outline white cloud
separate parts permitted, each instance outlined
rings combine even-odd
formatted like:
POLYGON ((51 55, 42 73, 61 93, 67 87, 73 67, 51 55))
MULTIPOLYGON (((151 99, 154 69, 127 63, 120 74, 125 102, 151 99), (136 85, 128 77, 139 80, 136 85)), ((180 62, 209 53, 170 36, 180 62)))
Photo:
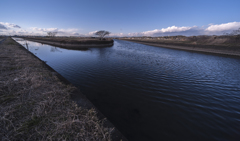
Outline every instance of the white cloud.
POLYGON ((74 28, 70 29, 58 29, 57 31, 60 33, 68 33, 72 34, 79 31, 77 30, 79 29, 75 29, 74 28))
POLYGON ((192 27, 187 27, 181 26, 183 27, 170 26, 172 27, 163 28, 160 30, 156 29, 151 31, 141 32, 146 35, 150 35, 160 33, 166 33, 179 32, 186 31, 191 29, 195 27, 196 26, 192 27))
POLYGON ((128 33, 128 36, 165 36, 170 35, 168 36, 177 35, 183 35, 181 34, 189 35, 200 34, 201 30, 201 28, 196 27, 198 26, 186 27, 184 26, 180 27, 174 26, 169 27, 160 29, 158 29, 142 32, 134 33, 128 33))
POLYGON ((12 24, 8 24, 4 23, 4 26, 1 22, 0 25, 1 34, 6 35, 35 35, 46 36, 47 34, 47 32, 58 32, 57 36, 84 36, 84 35, 79 33, 79 29, 74 28, 68 29, 49 28, 45 28, 33 27, 26 29, 27 30, 20 28, 8 28, 11 27, 16 27, 16 25, 12 24), (8 27, 5 26, 7 25, 8 27))
POLYGON ((185 26, 181 27, 171 26, 173 27, 164 28, 166 29, 163 28, 159 31, 164 32, 176 32, 185 31, 190 29, 193 27, 183 27, 185 26))
POLYGON ((59 36, 80 36, 83 35, 79 33, 79 29, 73 28, 69 29, 58 29, 57 31, 59 36))
POLYGON ((1 22, 0 23, 1 35, 18 34, 18 32, 22 30, 20 26, 12 23, 9 23, 5 22, 7 23, 1 22))
POLYGON ((230 23, 218 24, 220 25, 209 24, 207 27, 203 25, 204 26, 199 27, 195 26, 189 27, 184 27, 186 26, 179 27, 173 26, 165 28, 152 30, 148 31, 132 33, 128 33, 128 36, 169 36, 182 35, 186 36, 201 35, 223 35, 223 33, 228 33, 232 32, 232 31, 240 28, 240 22, 228 22, 230 23))
POLYGON ((4 25, 0 23, 0 29, 2 29, 7 30, 7 29, 4 25))
POLYGON ((235 30, 239 28, 240 28, 240 22, 228 22, 230 23, 226 23, 217 25, 212 24, 207 28, 206 29, 207 32, 215 32, 228 31, 235 30))
POLYGON ((84 35, 86 36, 94 36, 95 34, 98 30, 90 32, 87 34, 84 35))
POLYGON ((78 36, 82 35, 78 33, 73 33, 73 35, 78 36))
POLYGON ((127 34, 119 33, 110 33, 109 37, 110 36, 115 37, 120 37, 127 36, 127 34))
POLYGON ((40 32, 38 31, 45 32, 54 32, 59 30, 56 28, 43 28, 33 27, 29 28, 33 30, 33 31, 37 31, 40 32))
MULTIPOLYGON (((112 33, 108 36, 112 37, 116 37, 133 36, 171 36, 182 35, 186 36, 209 35, 221 35, 224 33, 219 31, 227 30, 230 32, 233 30, 238 29, 240 26, 240 22, 229 22, 231 23, 217 25, 211 24, 210 24, 206 26, 204 25, 200 27, 196 26, 183 26, 179 27, 175 26, 171 26, 166 28, 150 30, 149 31, 130 33, 112 33), (219 30, 216 30, 216 26, 221 28, 217 28, 219 30), (215 29, 215 30, 213 30, 213 26, 215 29)), ((86 34, 84 35, 86 36, 94 36, 97 31, 93 31, 86 34)))
POLYGON ((2 25, 7 28, 22 28, 20 26, 12 23, 9 23, 5 22, 7 23, 1 22, 0 23, 0 27, 2 25))
MULTIPOLYGON (((195 26, 171 26, 164 28, 151 30, 142 32, 128 33, 110 33, 109 37, 113 37, 134 36, 169 36, 182 35, 186 36, 201 35, 221 35, 224 33, 229 33, 236 29, 240 28, 240 22, 228 22, 230 23, 216 24, 211 24, 200 26, 201 27, 195 26)), ((54 31, 58 32, 57 36, 94 36, 97 31, 93 31, 85 34, 80 34, 80 29, 72 28, 66 29, 50 28, 46 28, 32 27, 27 29, 23 29, 19 26, 15 24, 7 23, 0 22, 0 30, 1 34, 9 35, 7 34, 16 35, 39 35, 46 36, 48 31, 54 31)))
POLYGON ((31 29, 33 33, 35 33, 39 35, 47 35, 47 32, 58 32, 57 35, 58 36, 79 36, 83 34, 78 33, 79 29, 71 28, 73 29, 66 29, 50 28, 44 28, 32 27, 29 29, 31 29))

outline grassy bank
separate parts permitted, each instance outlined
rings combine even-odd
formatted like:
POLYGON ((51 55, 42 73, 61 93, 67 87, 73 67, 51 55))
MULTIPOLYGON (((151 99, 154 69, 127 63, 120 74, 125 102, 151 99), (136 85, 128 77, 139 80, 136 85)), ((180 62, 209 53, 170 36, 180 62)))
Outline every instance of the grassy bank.
POLYGON ((28 39, 33 39, 42 40, 56 42, 66 43, 75 44, 102 44, 111 43, 114 41, 111 39, 99 40, 99 38, 82 37, 28 37, 28 39))
MULTIPOLYGON (((10 38, 8 38, 0 44, 0 60, 1 64, 0 69, 0 136, 1 140, 112 140, 113 136, 110 135, 116 131, 112 128, 105 126, 104 119, 99 120, 96 110, 77 106, 77 104, 70 99, 72 93, 78 92, 77 88, 71 85, 67 85, 60 80, 55 71, 48 69, 44 63, 34 56, 24 48, 10 38)), ((88 103, 85 99, 82 103, 88 103)))
POLYGON ((114 42, 112 39, 99 40, 98 38, 92 38, 74 37, 26 37, 22 38, 28 40, 42 43, 56 46, 68 49, 84 49, 94 47, 109 47, 113 46, 114 42))
POLYGON ((139 37, 119 38, 119 39, 136 42, 149 45, 163 47, 178 49, 194 51, 205 52, 212 53, 229 55, 240 56, 240 36, 238 35, 234 36, 192 36, 188 37, 182 36, 152 37, 139 37))

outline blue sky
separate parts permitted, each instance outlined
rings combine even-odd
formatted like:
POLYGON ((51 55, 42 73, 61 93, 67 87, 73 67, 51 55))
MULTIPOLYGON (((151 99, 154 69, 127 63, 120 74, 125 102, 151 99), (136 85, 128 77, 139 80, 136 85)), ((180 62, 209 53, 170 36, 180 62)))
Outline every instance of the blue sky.
POLYGON ((173 35, 189 35, 212 34, 219 34, 240 28, 240 0, 234 0, 168 0, 163 1, 159 0, 149 0, 145 1, 133 0, 39 0, 1 0, 0 5, 0 34, 21 34, 44 35, 48 31, 58 31, 60 35, 71 35, 92 36, 95 31, 100 30, 106 30, 110 31, 112 36, 150 36, 173 35))

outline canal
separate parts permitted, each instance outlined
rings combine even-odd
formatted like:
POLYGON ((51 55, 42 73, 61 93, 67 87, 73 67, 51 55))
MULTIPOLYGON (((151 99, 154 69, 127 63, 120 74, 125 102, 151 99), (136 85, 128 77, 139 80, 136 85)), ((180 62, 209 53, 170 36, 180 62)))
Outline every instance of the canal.
POLYGON ((69 50, 42 44, 34 42, 28 41, 28 47, 25 46, 26 41, 17 41, 33 53, 81 90, 81 91, 129 140, 199 140, 240 140, 240 59, 178 50, 150 46, 121 40, 115 40, 113 47, 101 48, 91 48, 87 50, 69 50))

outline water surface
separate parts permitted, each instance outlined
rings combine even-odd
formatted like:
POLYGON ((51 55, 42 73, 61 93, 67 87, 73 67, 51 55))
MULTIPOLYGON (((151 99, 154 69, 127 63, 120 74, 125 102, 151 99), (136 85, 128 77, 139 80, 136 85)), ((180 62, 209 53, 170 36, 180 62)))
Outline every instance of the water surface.
MULTIPOLYGON (((240 59, 217 56, 206 54, 176 50, 150 46, 126 41, 115 40, 113 47, 103 48, 94 48, 84 51, 69 50, 29 41, 28 49, 67 79, 75 85, 80 88, 81 92, 87 96, 90 100, 129 140, 208 140, 240 140, 240 59)), ((18 41, 20 43, 24 45, 25 41, 18 41)))

